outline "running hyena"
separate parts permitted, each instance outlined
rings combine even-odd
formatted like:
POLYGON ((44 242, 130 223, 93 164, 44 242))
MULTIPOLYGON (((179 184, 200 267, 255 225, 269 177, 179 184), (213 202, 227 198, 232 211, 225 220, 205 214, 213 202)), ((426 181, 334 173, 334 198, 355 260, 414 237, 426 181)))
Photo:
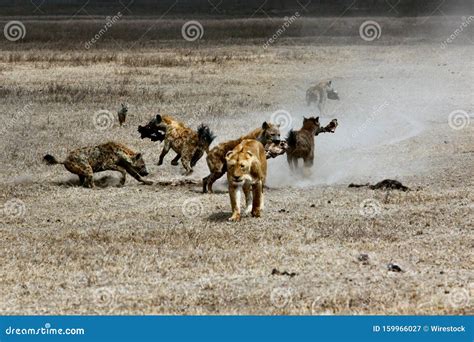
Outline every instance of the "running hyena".
POLYGON ((93 173, 103 171, 110 170, 119 171, 122 175, 120 183, 122 186, 125 182, 127 172, 138 181, 148 185, 153 183, 140 177, 149 175, 141 153, 137 153, 122 144, 114 142, 109 142, 104 144, 88 147, 81 148, 71 151, 68 156, 64 161, 58 161, 54 156, 47 154, 43 159, 48 165, 63 164, 67 170, 79 176, 81 185, 92 188, 94 187, 93 178, 93 173))
POLYGON ((321 115, 325 115, 325 108, 327 99, 336 100, 340 100, 337 91, 333 88, 331 79, 328 81, 322 81, 315 85, 310 87, 306 92, 306 100, 308 107, 312 103, 316 103, 318 108, 321 115))

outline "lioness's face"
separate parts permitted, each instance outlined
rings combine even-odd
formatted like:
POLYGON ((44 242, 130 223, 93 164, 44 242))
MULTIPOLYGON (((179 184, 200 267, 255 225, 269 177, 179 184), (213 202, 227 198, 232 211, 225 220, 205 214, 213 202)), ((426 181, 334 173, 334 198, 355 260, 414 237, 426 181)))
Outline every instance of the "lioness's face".
POLYGON ((231 150, 226 156, 227 166, 227 172, 230 178, 233 183, 241 183, 247 180, 251 180, 250 170, 253 156, 250 152, 244 153, 238 153, 234 154, 231 150))
POLYGON ((143 158, 141 153, 139 153, 132 157, 132 166, 135 171, 141 176, 146 176, 149 174, 146 168, 146 166, 143 158))
POLYGON ((280 125, 276 125, 271 123, 264 122, 262 126, 264 139, 265 142, 270 142, 279 143, 280 141, 280 133, 279 129, 280 125))

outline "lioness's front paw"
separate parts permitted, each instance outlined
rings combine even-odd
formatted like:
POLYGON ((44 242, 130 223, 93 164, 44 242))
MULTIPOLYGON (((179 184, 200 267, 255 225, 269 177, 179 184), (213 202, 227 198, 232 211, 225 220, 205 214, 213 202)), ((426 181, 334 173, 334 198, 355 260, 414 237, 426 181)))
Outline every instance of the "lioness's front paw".
POLYGON ((261 217, 261 213, 260 209, 255 209, 257 210, 252 210, 251 214, 253 218, 254 217, 261 217))
POLYGON ((233 222, 237 222, 241 220, 241 215, 239 214, 233 214, 228 220, 228 221, 233 222))

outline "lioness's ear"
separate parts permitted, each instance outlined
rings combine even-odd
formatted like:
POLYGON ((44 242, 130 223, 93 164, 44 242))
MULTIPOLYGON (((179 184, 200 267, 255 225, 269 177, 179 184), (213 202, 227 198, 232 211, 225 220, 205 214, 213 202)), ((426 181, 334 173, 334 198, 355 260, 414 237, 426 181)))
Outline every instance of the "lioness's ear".
POLYGON ((262 124, 262 128, 264 129, 268 129, 270 127, 268 123, 266 121, 262 124))
POLYGON ((229 160, 232 153, 232 151, 228 151, 230 152, 227 152, 226 157, 225 155, 226 160, 229 160))
POLYGON ((255 155, 249 151, 247 151, 247 155, 250 157, 253 157, 255 155))

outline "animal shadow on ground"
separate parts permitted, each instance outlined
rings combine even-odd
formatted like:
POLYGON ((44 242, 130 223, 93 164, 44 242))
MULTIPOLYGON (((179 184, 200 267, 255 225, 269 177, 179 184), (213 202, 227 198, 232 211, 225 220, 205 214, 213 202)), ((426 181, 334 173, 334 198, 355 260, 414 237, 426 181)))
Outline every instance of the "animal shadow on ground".
POLYGON ((209 215, 208 220, 214 222, 226 222, 228 219, 232 214, 230 211, 222 211, 220 212, 216 212, 209 215))
MULTIPOLYGON (((111 175, 103 175, 98 177, 94 177, 94 182, 95 186, 99 188, 116 187, 120 187, 120 179, 111 175)), ((70 187, 83 187, 80 182, 78 177, 70 176, 72 177, 59 181, 54 181, 50 183, 57 186, 70 187)))

